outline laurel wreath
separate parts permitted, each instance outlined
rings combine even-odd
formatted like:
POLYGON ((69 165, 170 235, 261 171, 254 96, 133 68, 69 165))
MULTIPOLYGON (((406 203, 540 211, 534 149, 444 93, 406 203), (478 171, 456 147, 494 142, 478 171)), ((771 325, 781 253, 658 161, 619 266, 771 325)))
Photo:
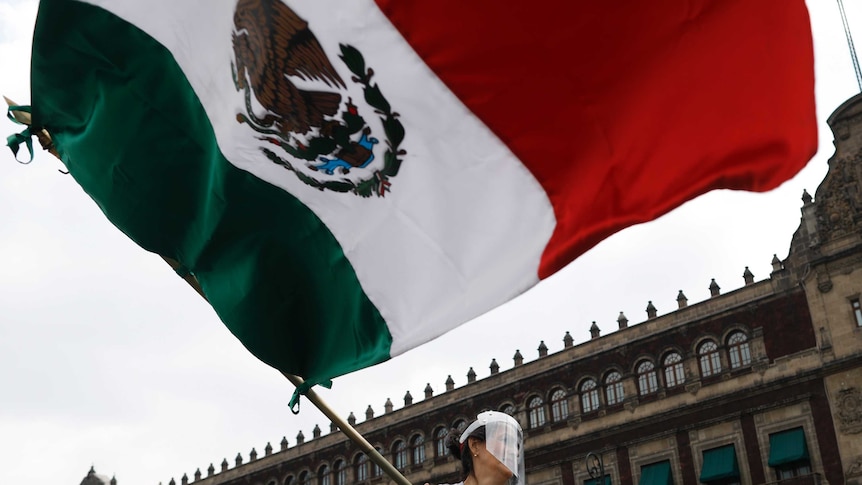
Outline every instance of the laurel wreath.
POLYGON ((398 118, 400 114, 392 111, 390 103, 382 93, 377 83, 372 83, 373 69, 366 66, 364 58, 358 50, 350 45, 340 44, 341 53, 340 58, 352 73, 352 81, 363 86, 364 99, 380 117, 386 138, 387 149, 383 156, 383 168, 375 171, 371 177, 355 182, 348 179, 321 181, 295 168, 292 163, 284 159, 268 148, 261 148, 266 156, 273 162, 295 173, 300 180, 308 185, 322 190, 326 189, 338 192, 352 192, 361 197, 366 198, 375 195, 382 198, 391 186, 390 178, 396 176, 407 152, 401 148, 405 135, 404 127, 398 118))

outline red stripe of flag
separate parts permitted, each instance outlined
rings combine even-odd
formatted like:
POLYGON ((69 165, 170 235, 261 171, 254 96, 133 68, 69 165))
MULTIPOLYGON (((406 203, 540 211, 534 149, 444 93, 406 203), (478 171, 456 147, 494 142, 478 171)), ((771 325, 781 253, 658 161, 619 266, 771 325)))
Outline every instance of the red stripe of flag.
POLYGON ((542 258, 538 276, 545 278, 611 234, 632 224, 651 220, 694 197, 714 188, 770 190, 797 173, 817 150, 814 100, 813 49, 807 11, 803 0, 691 0, 625 1, 585 0, 519 2, 480 0, 375 1, 424 61, 456 95, 525 163, 550 196, 558 224, 542 258))

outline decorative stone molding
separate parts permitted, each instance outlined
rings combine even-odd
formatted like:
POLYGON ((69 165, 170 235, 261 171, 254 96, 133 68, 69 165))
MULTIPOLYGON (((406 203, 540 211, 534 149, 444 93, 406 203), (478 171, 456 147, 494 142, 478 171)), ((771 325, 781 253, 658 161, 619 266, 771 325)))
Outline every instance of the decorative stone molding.
POLYGON ((850 126, 849 122, 845 120, 841 120, 841 121, 837 123, 833 128, 834 134, 835 132, 835 137, 841 140, 847 140, 850 136, 850 126))
POLYGON ((843 433, 850 434, 856 434, 862 432, 862 393, 856 388, 849 388, 838 392, 835 397, 838 418, 840 425, 840 429, 843 433))
POLYGON ((759 373, 762 377, 764 375, 769 365, 768 359, 764 358, 763 359, 759 359, 752 364, 752 370, 759 373))
POLYGON ((823 353, 832 349, 832 342, 831 335, 829 331, 826 327, 820 327, 820 349, 823 353))
MULTIPOLYGON (((819 189, 816 199, 818 203, 817 212, 817 226, 821 241, 829 241, 857 231, 859 222, 855 220, 853 216, 862 206, 862 196, 859 185, 859 167, 862 167, 862 153, 857 153, 851 157, 836 158, 830 162, 831 167, 830 172, 819 189)), ((821 282, 818 274, 818 287, 825 292, 821 286, 827 286, 831 290, 831 282, 821 282)))
POLYGON ((845 475, 847 478, 856 477, 862 477, 862 457, 850 465, 850 467, 846 470, 845 475))
POLYGON ((818 290, 822 293, 827 293, 832 290, 833 284, 830 277, 828 273, 824 272, 817 273, 817 284, 818 290))
POLYGON ((701 384, 699 381, 695 381, 687 384, 685 386, 686 391, 692 394, 692 395, 696 395, 700 388, 701 388, 701 384))

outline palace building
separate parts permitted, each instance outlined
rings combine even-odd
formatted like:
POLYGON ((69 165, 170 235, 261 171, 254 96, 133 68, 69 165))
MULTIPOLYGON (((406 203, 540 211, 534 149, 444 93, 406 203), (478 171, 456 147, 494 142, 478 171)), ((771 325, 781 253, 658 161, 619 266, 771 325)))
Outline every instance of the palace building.
MULTIPOLYGON (((620 313, 618 330, 603 337, 594 325, 591 340, 575 345, 567 332, 563 350, 549 354, 543 342, 537 359, 528 363, 516 352, 513 367, 503 372, 495 360, 490 363, 491 376, 478 380, 472 372, 466 385, 456 389, 450 378, 445 391, 435 396, 429 385, 424 399, 415 403, 409 393, 398 411, 388 401, 383 414, 376 417, 370 407, 359 424, 351 413, 350 422, 413 483, 456 483, 460 464, 446 454, 441 441, 449 428, 463 426, 482 410, 500 410, 515 416, 525 429, 527 481, 530 485, 648 485, 801 484, 862 485, 862 94, 842 104, 827 121, 834 132, 836 150, 827 175, 813 196, 802 193, 801 220, 785 258, 774 257, 770 276, 757 281, 746 267, 739 288, 724 294, 713 280, 711 299, 691 305, 680 291, 677 310, 659 317, 650 302, 645 321, 633 325, 620 313), (601 459, 604 477, 590 473, 590 455, 601 459)), ((317 427, 309 440, 300 433, 291 447, 285 439, 277 450, 268 444, 261 457, 253 453, 181 478, 180 484, 223 485, 376 485, 393 483, 341 432, 322 434, 317 427)))

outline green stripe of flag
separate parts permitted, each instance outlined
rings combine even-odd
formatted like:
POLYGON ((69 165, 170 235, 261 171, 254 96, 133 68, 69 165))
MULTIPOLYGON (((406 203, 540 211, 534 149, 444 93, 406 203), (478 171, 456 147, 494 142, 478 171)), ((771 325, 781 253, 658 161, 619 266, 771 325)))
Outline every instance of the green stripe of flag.
POLYGON ((387 360, 392 339, 381 315, 363 292, 356 275, 335 238, 314 213, 289 194, 231 165, 219 150, 212 125, 188 81, 169 52, 147 34, 105 10, 87 4, 65 0, 45 0, 40 3, 32 61, 33 123, 50 131, 69 171, 118 228, 147 250, 178 260, 195 274, 220 318, 254 355, 278 369, 301 376, 314 383, 387 360))

